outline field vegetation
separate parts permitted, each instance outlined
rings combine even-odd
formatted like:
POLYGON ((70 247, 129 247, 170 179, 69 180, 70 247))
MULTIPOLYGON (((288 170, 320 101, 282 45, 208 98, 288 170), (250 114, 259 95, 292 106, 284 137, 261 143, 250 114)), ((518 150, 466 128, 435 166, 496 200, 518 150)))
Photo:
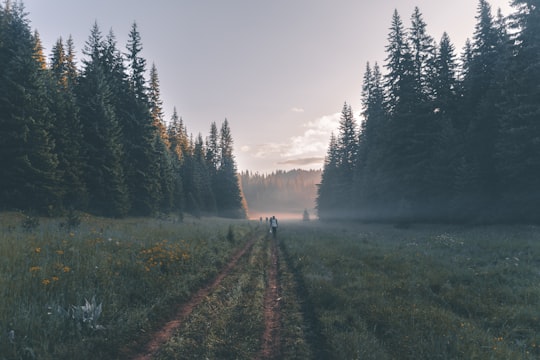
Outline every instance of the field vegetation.
POLYGON ((282 244, 285 257, 299 280, 300 288, 311 312, 311 326, 324 341, 320 354, 328 359, 536 359, 540 357, 538 346, 540 338, 540 259, 540 229, 533 226, 458 227, 454 226, 414 226, 408 229, 397 229, 389 225, 365 225, 337 224, 324 226, 311 224, 289 228, 282 244))
POLYGON ((64 219, 46 219, 14 213, 0 215, 0 299, 0 359, 58 359, 89 358, 118 359, 121 349, 149 331, 164 318, 170 316, 171 306, 188 298, 192 292, 213 278, 228 260, 232 252, 245 242, 252 230, 246 222, 230 222, 217 219, 208 219, 204 222, 187 218, 181 223, 172 218, 162 219, 139 218, 135 219, 115 220, 79 215, 64 219))
POLYGON ((174 317, 179 305, 188 304, 198 290, 207 286, 227 268, 226 274, 195 304, 186 317, 152 354, 153 359, 271 359, 536 359, 540 357, 540 285, 540 229, 535 226, 505 226, 471 227, 443 225, 413 225, 405 229, 383 224, 322 223, 317 221, 282 221, 276 242, 271 239, 265 226, 258 221, 185 218, 182 223, 173 218, 154 219, 146 218, 113 220, 74 213, 64 219, 43 219, 16 213, 5 213, 0 216, 0 249, 3 255, 0 268, 0 359, 149 358, 137 356, 161 326, 174 317), (271 299, 279 312, 272 339, 267 339, 266 305, 271 273, 277 273, 277 298, 271 299), (265 343, 277 346, 264 354, 265 343), (246 249, 242 256, 237 256, 239 249, 246 249))

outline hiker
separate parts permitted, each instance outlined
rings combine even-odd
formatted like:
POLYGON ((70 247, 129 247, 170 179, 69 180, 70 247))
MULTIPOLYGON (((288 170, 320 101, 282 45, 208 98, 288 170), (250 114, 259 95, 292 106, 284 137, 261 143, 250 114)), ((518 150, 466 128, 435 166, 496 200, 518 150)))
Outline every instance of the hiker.
POLYGON ((278 222, 275 216, 272 216, 270 220, 270 225, 272 234, 274 238, 276 238, 278 225, 278 222))

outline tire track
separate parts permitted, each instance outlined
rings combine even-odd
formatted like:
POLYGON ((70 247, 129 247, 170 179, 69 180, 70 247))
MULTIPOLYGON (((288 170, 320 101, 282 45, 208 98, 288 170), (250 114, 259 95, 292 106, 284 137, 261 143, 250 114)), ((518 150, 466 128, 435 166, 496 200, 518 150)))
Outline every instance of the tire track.
POLYGON ((300 304, 304 319, 304 325, 306 329, 306 340, 313 354, 313 358, 319 360, 325 360, 333 358, 329 352, 329 346, 326 338, 322 332, 323 327, 317 316, 314 305, 308 294, 307 287, 303 277, 302 272, 298 265, 295 264, 287 248, 284 243, 280 243, 281 253, 288 269, 291 273, 294 279, 296 285, 295 294, 300 304))
POLYGON ((137 354, 132 354, 126 358, 134 360, 150 360, 159 351, 160 347, 168 341, 174 333, 184 322, 198 305, 215 289, 219 286, 221 282, 231 271, 236 265, 239 259, 252 248, 257 238, 253 237, 244 247, 234 254, 232 258, 211 283, 200 289, 192 296, 188 302, 180 306, 177 311, 175 316, 160 329, 151 336, 149 341, 141 352, 137 354))
POLYGON ((278 279, 279 266, 278 265, 278 253, 275 239, 271 239, 270 262, 267 270, 268 274, 268 281, 266 287, 264 299, 264 316, 265 328, 262 339, 262 347, 258 357, 259 360, 268 359, 276 359, 280 358, 281 352, 280 329, 281 329, 280 294, 280 289, 278 279))

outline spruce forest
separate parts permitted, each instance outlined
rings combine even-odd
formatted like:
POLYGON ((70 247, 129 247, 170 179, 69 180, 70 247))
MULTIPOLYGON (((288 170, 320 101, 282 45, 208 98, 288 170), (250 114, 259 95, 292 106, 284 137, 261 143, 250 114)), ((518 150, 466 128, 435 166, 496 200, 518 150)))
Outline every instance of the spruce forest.
POLYGON ((404 24, 398 12, 394 12, 389 30, 383 69, 376 63, 366 65, 362 93, 362 122, 357 124, 350 105, 344 104, 338 133, 332 135, 318 192, 317 206, 320 219, 351 217, 362 220, 403 222, 420 221, 489 223, 500 222, 538 223, 540 219, 540 11, 539 0, 512 0, 513 12, 508 18, 494 12, 487 1, 480 0, 477 7, 476 22, 472 39, 468 40, 459 57, 447 33, 438 42, 426 32, 427 26, 419 9, 414 9, 408 27, 404 24))
POLYGON ((72 39, 58 39, 47 59, 43 51, 38 32, 32 32, 22 2, 8 1, 0 6, 0 160, 2 167, 0 182, 0 210, 21 210, 56 216, 67 210, 79 210, 110 217, 137 216, 153 216, 160 213, 185 212, 198 216, 207 214, 238 218, 246 217, 233 154, 233 139, 227 118, 220 127, 212 122, 208 137, 190 135, 175 109, 170 121, 165 122, 156 66, 152 65, 148 72, 146 60, 141 57, 142 41, 135 22, 132 26, 126 48, 119 50, 113 31, 104 36, 96 23, 92 28, 83 49, 84 58, 77 63, 76 52, 72 39))

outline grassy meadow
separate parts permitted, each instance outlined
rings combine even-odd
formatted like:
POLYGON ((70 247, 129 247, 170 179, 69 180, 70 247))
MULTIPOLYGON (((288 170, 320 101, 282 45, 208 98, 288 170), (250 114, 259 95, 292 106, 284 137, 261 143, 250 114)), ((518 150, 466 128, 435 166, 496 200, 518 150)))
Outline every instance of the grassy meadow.
POLYGON ((0 312, 0 359, 120 359, 122 348, 149 332, 162 319, 170 316, 171 306, 183 300, 215 276, 228 260, 233 252, 244 244, 252 231, 248 222, 232 222, 218 219, 203 221, 186 218, 182 223, 172 219, 134 219, 116 220, 97 218, 83 215, 68 219, 39 219, 14 213, 0 214, 0 312))
MULTIPOLYGON (((39 219, 15 213, 0 213, 0 359, 121 359, 144 344, 150 334, 173 315, 174 306, 188 301, 193 294, 217 275, 234 253, 250 240, 255 243, 218 286, 196 307, 183 325, 156 354, 156 359, 253 359, 260 355, 264 327, 263 305, 271 254, 268 230, 257 221, 237 221, 214 219, 131 219, 113 220, 82 215, 64 219, 39 219)), ((414 225, 406 229, 380 224, 326 224, 318 222, 281 221, 277 242, 279 250, 278 264, 280 327, 279 331, 280 359, 540 359, 540 228, 533 226, 505 226, 469 227, 442 225, 414 225)))
POLYGON ((282 223, 281 244, 283 255, 298 280, 298 290, 305 299, 306 318, 314 332, 311 343, 313 348, 318 348, 318 358, 337 359, 540 359, 540 228, 532 226, 457 227, 453 226, 416 225, 408 229, 397 229, 390 225, 328 224, 313 222, 288 228, 282 223))

